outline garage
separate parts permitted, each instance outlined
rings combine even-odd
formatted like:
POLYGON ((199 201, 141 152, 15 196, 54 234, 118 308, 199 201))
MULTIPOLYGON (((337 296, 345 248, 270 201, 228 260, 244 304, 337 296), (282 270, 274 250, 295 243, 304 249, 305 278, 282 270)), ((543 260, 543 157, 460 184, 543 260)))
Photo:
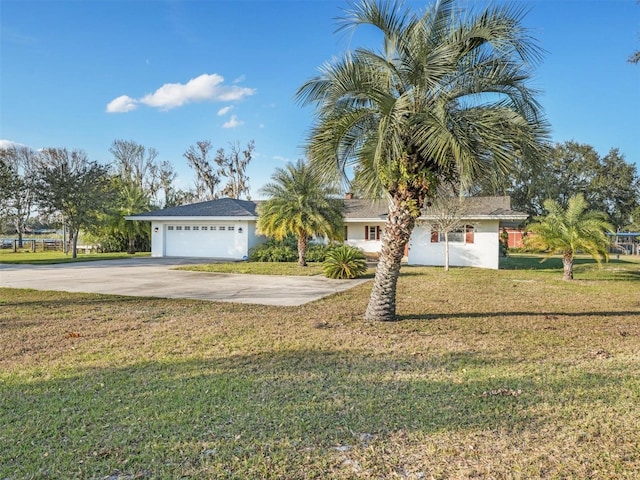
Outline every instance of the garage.
POLYGON ((238 199, 224 198, 199 203, 166 208, 165 209, 128 216, 126 220, 151 221, 151 257, 197 257, 236 260, 247 259, 250 249, 266 241, 266 237, 258 234, 256 230, 257 212, 257 203, 238 199))

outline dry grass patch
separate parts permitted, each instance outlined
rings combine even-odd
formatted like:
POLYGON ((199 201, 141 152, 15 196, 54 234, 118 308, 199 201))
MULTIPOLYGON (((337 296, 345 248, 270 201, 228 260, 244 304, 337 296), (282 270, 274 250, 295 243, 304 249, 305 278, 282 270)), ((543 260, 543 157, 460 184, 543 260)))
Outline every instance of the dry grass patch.
POLYGON ((640 263, 610 264, 627 273, 595 269, 574 283, 562 282, 558 271, 521 269, 499 270, 404 268, 399 284, 398 308, 402 321, 391 323, 365 323, 361 316, 368 299, 370 283, 302 307, 277 307, 0 289, 0 425, 0 478, 407 478, 636 478, 640 469, 640 309, 637 277, 640 263))

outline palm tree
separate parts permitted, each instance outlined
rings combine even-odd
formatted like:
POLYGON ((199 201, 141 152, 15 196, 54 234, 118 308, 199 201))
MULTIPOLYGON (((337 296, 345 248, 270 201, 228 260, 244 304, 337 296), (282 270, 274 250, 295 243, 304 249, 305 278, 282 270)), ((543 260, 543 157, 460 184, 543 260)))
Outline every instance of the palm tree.
POLYGON ((306 146, 311 164, 325 175, 339 176, 356 169, 359 188, 371 191, 382 188, 389 200, 389 209, 375 281, 365 316, 368 320, 395 320, 396 285, 404 249, 426 199, 433 197, 439 183, 453 179, 468 187, 473 179, 486 172, 507 171, 516 157, 531 159, 540 155, 548 131, 533 91, 527 88, 528 70, 539 58, 539 51, 520 24, 521 10, 503 6, 488 8, 478 14, 461 13, 452 0, 441 0, 420 16, 402 8, 393 1, 362 0, 342 20, 341 29, 353 29, 361 25, 375 26, 384 37, 382 51, 358 49, 322 66, 320 75, 306 82, 298 91, 297 98, 304 105, 315 105, 317 115, 306 146))
POLYGON ((151 211, 150 198, 139 185, 131 182, 123 182, 118 193, 118 211, 115 220, 114 230, 124 235, 127 239, 127 253, 134 254, 136 250, 135 245, 136 238, 140 236, 148 233, 149 227, 148 222, 126 220, 125 217, 131 215, 151 211))
POLYGON ((587 203, 582 194, 578 194, 568 199, 568 205, 565 211, 555 200, 548 200, 543 203, 548 214, 529 226, 528 230, 532 235, 528 236, 527 245, 533 247, 548 250, 548 256, 561 253, 563 261, 563 280, 572 280, 574 257, 578 250, 588 253, 600 264, 602 258, 608 261, 608 249, 610 242, 607 232, 613 233, 613 227, 606 219, 606 214, 599 212, 587 211, 587 203))
POLYGON ((297 236, 298 256, 298 265, 306 266, 305 256, 309 237, 316 235, 325 236, 333 240, 341 239, 343 218, 342 214, 343 204, 341 200, 335 197, 337 190, 318 181, 308 164, 299 159, 296 164, 288 163, 285 168, 277 168, 271 179, 261 190, 269 199, 259 205, 257 226, 258 232, 281 240, 289 235, 297 236))

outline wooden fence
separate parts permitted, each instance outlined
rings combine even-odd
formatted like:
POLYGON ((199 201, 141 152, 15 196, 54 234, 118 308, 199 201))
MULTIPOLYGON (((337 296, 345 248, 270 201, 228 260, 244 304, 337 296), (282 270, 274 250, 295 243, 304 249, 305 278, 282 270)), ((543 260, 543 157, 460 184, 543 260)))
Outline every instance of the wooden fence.
MULTIPOLYGON (((21 248, 17 239, 14 240, 3 240, 0 246, 4 249, 12 249, 15 253, 20 249, 26 249, 32 252, 55 251, 64 251, 64 242, 61 240, 23 240, 21 248)), ((67 247, 69 247, 69 242, 67 242, 67 247)))

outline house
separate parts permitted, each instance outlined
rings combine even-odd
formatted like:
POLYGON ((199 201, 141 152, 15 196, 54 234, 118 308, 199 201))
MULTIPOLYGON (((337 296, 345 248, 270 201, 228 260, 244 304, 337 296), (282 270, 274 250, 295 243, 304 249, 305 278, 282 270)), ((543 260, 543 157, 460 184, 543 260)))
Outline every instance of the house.
MULTIPOLYGON (((131 216, 126 219, 152 221, 152 256, 189 256, 239 260, 247 258, 250 249, 267 240, 256 232, 258 202, 224 198, 215 200, 165 209, 131 216)), ((499 257, 499 238, 501 226, 524 221, 528 214, 511 211, 509 197, 470 197, 464 199, 461 217, 461 228, 449 233, 449 257, 451 266, 469 266, 498 269, 499 257)), ((345 198, 344 235, 345 243, 358 247, 368 253, 376 254, 380 251, 383 231, 387 216, 388 204, 386 200, 353 199, 345 198)), ((435 212, 426 207, 419 218, 407 248, 408 263, 418 265, 444 265, 444 235, 431 226, 435 218, 435 212)))
POLYGON ((609 235, 612 237, 612 243, 610 251, 620 254, 631 255, 635 254, 640 255, 640 232, 618 232, 609 235))
MULTIPOLYGON (((527 219, 527 213, 511 211, 510 197, 465 197, 459 213, 461 226, 448 234, 449 240, 449 262, 451 266, 468 266, 497 269, 499 262, 499 246, 501 227, 510 227, 527 219)), ((387 217, 387 200, 346 200, 345 202, 345 243, 358 247, 368 253, 380 252, 382 231, 387 217)), ((425 207, 417 221, 409 242, 406 253, 408 264, 439 266, 444 265, 445 245, 443 232, 439 232, 433 225, 441 214, 432 207, 425 207)))

